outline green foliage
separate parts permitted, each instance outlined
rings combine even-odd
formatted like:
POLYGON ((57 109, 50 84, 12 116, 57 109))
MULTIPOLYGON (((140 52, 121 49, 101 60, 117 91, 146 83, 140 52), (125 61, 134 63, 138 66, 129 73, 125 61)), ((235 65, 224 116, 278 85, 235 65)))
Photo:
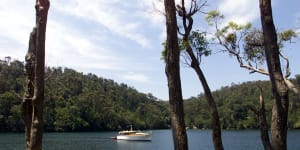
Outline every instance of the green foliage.
POLYGON ((296 38, 297 37, 297 33, 293 30, 289 29, 284 31, 282 31, 281 34, 280 32, 278 36, 280 37, 278 38, 284 41, 291 41, 292 38, 296 38))
POLYGON ((251 22, 250 24, 249 22, 244 25, 240 25, 232 21, 228 23, 227 27, 230 29, 237 31, 242 30, 246 30, 250 29, 252 25, 251 26, 251 22))
POLYGON ((5 131, 9 129, 15 131, 17 130, 17 126, 15 129, 14 124, 18 124, 17 120, 18 121, 20 117, 19 118, 17 114, 19 108, 15 107, 15 106, 19 99, 16 96, 16 95, 11 92, 7 92, 0 94, 0 131, 5 131))
MULTIPOLYGON (((89 131, 112 130, 120 130, 126 128, 129 124, 133 124, 135 128, 142 129, 147 129, 168 128, 170 122, 168 108, 165 102, 158 101, 152 94, 146 94, 140 93, 135 89, 123 83, 119 84, 109 79, 105 79, 92 74, 84 74, 68 68, 51 68, 47 67, 45 74, 46 78, 45 87, 44 114, 44 129, 47 131, 89 131)), ((21 118, 21 95, 23 95, 24 71, 24 66, 22 62, 16 61, 9 63, 1 61, 0 66, 0 131, 24 131, 24 124, 21 118)))
MULTIPOLYGON (((180 37, 178 40, 178 44, 180 52, 182 52, 187 49, 187 46, 190 45, 195 53, 200 57, 203 56, 207 56, 211 55, 211 49, 209 49, 206 34, 205 32, 196 31, 192 31, 190 37, 189 35, 188 43, 185 43, 180 37)), ((166 59, 167 52, 166 41, 162 43, 163 47, 161 59, 164 60, 166 59)))
POLYGON ((255 29, 251 29, 253 30, 249 30, 245 36, 244 39, 245 42, 243 46, 244 48, 244 56, 246 60, 247 61, 254 62, 260 64, 264 64, 265 60, 264 47, 263 35, 261 30, 255 29))
POLYGON ((55 116, 56 120, 54 123, 56 132, 57 131, 72 131, 81 130, 89 125, 88 124, 88 123, 81 118, 80 115, 79 107, 71 105, 73 106, 59 107, 55 108, 55 116))
POLYGON ((287 42, 291 43, 294 38, 298 37, 298 33, 297 35, 296 31, 289 29, 287 30, 283 30, 285 31, 279 32, 277 33, 278 37, 278 45, 281 50, 284 46, 285 42, 287 42))
MULTIPOLYGON (((151 94, 143 94, 123 83, 119 84, 109 79, 105 79, 92 74, 83 74, 71 69, 58 67, 59 68, 46 68, 46 80, 44 108, 44 127, 45 131, 89 131, 112 130, 120 130, 128 127, 129 124, 133 124, 136 129, 154 129, 169 128, 170 122, 170 117, 168 107, 168 102, 163 101, 159 101, 151 94)), ((268 82, 262 81, 242 83, 238 85, 233 84, 229 87, 223 87, 219 90, 213 92, 219 111, 222 128, 231 129, 257 128, 257 119, 253 112, 249 110, 248 106, 257 107, 259 103, 258 99, 259 93, 257 86, 258 84, 263 87, 267 113, 267 118, 269 121, 271 117, 272 97, 268 82)), ((0 131, 24 131, 24 124, 21 118, 21 99, 19 98, 23 93, 22 85, 24 81, 24 69, 22 63, 10 62, 12 64, 0 63, 0 79, 1 83, 0 98, 0 131)), ((188 127, 207 128, 211 128, 211 122, 209 109, 203 93, 197 97, 193 97, 184 101, 185 111, 185 120, 188 127)), ((291 93, 290 97, 289 128, 299 128, 300 117, 300 104, 299 97, 291 93)), ((296 75, 296 78, 292 81, 298 86, 300 86, 300 75, 296 75)))
POLYGON ((220 19, 223 19, 224 17, 224 15, 221 15, 220 12, 216 11, 218 10, 213 10, 209 12, 208 11, 206 18, 205 17, 206 21, 210 24, 208 25, 213 25, 214 22, 220 19))
POLYGON ((208 46, 208 42, 206 37, 206 33, 204 32, 196 31, 192 31, 190 36, 189 39, 190 44, 193 49, 196 53, 197 54, 201 57, 202 55, 207 56, 211 55, 211 51, 208 46))
MULTIPOLYGON (((264 40, 262 31, 259 29, 252 28, 251 22, 243 25, 232 22, 227 23, 223 28, 222 25, 222 19, 225 17, 217 11, 212 11, 207 14, 206 19, 209 25, 216 27, 215 36, 213 39, 217 39, 219 44, 223 48, 231 55, 237 56, 240 64, 247 62, 249 66, 253 66, 258 67, 258 65, 264 65, 265 61, 264 46, 264 40)), ((278 45, 280 49, 283 49, 285 43, 290 41, 298 36, 295 30, 288 29, 277 33, 278 37, 278 45)))
MULTIPOLYGON (((244 46, 243 44, 244 51, 244 55, 247 61, 249 61, 257 63, 262 64, 265 62, 264 45, 263 34, 261 30, 257 29, 253 28, 255 29, 248 29, 246 32, 244 39, 244 46)), ((278 37, 278 45, 280 49, 283 49, 284 47, 284 42, 288 42, 297 37, 298 36, 294 30, 288 29, 277 33, 278 37)))
POLYGON ((166 63, 167 52, 167 48, 166 41, 165 41, 162 43, 163 49, 161 53, 161 60, 164 60, 166 63))
MULTIPOLYGON (((265 98, 266 114, 268 122, 270 126, 272 105, 273 101, 270 86, 268 81, 257 81, 253 82, 247 82, 236 85, 237 84, 233 84, 229 87, 230 86, 223 87, 219 90, 215 91, 212 93, 216 101, 220 117, 221 125, 222 129, 251 129, 258 128, 258 122, 257 117, 254 112, 249 109, 249 106, 256 108, 260 107, 259 106, 259 90, 257 86, 259 85, 263 87, 263 95, 265 98)), ((201 94, 197 97, 188 98, 190 99, 184 101, 185 110, 186 118, 185 116, 186 125, 191 128, 196 127, 202 129, 202 128, 206 129, 211 127, 209 108, 206 103, 205 96, 204 94, 201 94)), ((290 97, 291 107, 289 111, 288 128, 300 128, 300 103, 299 98, 291 92, 290 97)), ((296 83, 296 79, 292 81, 296 83)))
MULTIPOLYGON (((161 60, 164 60, 166 63, 167 51, 167 43, 166 42, 168 41, 165 41, 162 43, 163 49, 161 53, 161 60)), ((179 38, 178 41, 178 48, 180 52, 184 51, 186 48, 185 44, 182 39, 179 38)))

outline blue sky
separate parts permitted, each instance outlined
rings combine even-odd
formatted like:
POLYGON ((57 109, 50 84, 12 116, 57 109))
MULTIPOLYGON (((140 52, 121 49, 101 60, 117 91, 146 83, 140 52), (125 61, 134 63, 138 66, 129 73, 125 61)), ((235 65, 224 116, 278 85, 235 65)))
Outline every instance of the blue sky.
MULTIPOLYGON (((86 1, 78 0, 52 0, 49 12, 47 28, 46 43, 46 65, 55 67, 59 66, 72 68, 80 72, 87 73, 92 73, 102 77, 112 79, 120 83, 125 83, 143 93, 151 93, 160 99, 164 100, 168 99, 168 91, 166 78, 164 69, 165 65, 163 61, 160 60, 162 47, 161 43, 165 38, 165 27, 164 16, 159 12, 164 10, 162 4, 159 0, 90 0, 86 1)), ((2 59, 6 56, 10 56, 15 59, 23 60, 27 50, 29 34, 35 22, 35 18, 34 1, 26 0, 0 0, 0 16, 1 20, 0 29, 0 58, 2 59)), ((206 76, 211 89, 215 90, 233 83, 239 83, 251 80, 263 80, 268 79, 265 75, 253 74, 249 75, 248 71, 243 69, 239 68, 235 60, 222 53, 218 53, 214 55, 204 59, 201 66, 206 76)), ((207 10, 217 9, 226 16, 227 21, 232 20, 240 23, 251 22, 257 27, 260 27, 258 0, 242 0, 238 1, 234 0, 210 0, 208 4, 207 10)), ((300 17, 299 0, 282 1, 278 0, 273 0, 273 13, 275 22, 277 29, 295 28, 300 27, 300 17)), ((182 65, 181 72, 183 94, 184 98, 188 98, 192 96, 196 96, 203 91, 202 87, 195 74, 190 68, 182 65)), ((288 46, 285 53, 290 59, 292 73, 292 77, 296 74, 300 74, 299 66, 300 62, 299 38, 294 43, 288 46)), ((195 20, 196 24, 195 28, 210 30, 203 21, 203 15, 199 15, 195 20)))

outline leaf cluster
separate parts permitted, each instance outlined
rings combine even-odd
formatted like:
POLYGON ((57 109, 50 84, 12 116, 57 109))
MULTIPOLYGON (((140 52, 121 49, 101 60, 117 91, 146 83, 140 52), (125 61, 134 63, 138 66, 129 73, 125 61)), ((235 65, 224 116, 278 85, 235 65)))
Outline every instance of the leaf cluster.
MULTIPOLYGON (((211 55, 212 51, 209 47, 209 42, 208 44, 206 32, 196 31, 192 31, 191 34, 188 39, 188 43, 186 43, 182 40, 184 39, 179 38, 178 41, 179 50, 180 52, 184 52, 188 47, 189 46, 191 46, 193 50, 197 55, 199 58, 203 56, 207 56, 211 55)), ((161 59, 165 61, 167 49, 166 45, 166 41, 162 43, 163 47, 161 59)))
MULTIPOLYGON (((236 23, 231 21, 224 25, 223 26, 222 20, 225 17, 218 12, 214 10, 207 14, 206 19, 209 25, 214 26, 216 30, 213 39, 216 39, 221 49, 224 49, 224 52, 228 52, 229 55, 236 57, 241 67, 242 66, 248 66, 245 68, 251 68, 255 70, 259 70, 258 67, 264 65, 265 61, 264 46, 264 41, 263 34, 261 29, 257 29, 252 27, 251 23, 241 24, 236 23)), ((291 41, 298 36, 295 30, 289 29, 277 33, 278 45, 281 52, 284 47, 284 44, 291 41)))

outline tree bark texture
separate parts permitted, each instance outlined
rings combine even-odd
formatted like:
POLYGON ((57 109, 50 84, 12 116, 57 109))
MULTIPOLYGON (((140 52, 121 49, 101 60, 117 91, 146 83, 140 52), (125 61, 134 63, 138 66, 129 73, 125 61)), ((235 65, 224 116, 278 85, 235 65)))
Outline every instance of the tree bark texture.
POLYGON ((45 60, 45 44, 46 28, 48 12, 50 5, 49 0, 36 0, 36 6, 35 4, 36 14, 36 26, 30 36, 29 49, 25 59, 26 59, 27 87, 24 98, 23 103, 23 116, 26 128, 26 150, 42 150, 43 121, 43 113, 44 91, 44 82, 45 60))
POLYGON ((182 17, 182 22, 184 30, 184 32, 180 34, 183 35, 183 43, 185 43, 186 50, 190 58, 191 62, 190 66, 193 68, 202 84, 208 104, 209 105, 212 122, 212 127, 213 131, 212 136, 215 150, 223 150, 222 138, 221 134, 221 130, 218 111, 217 107, 208 84, 204 75, 200 67, 200 64, 194 53, 189 41, 189 37, 193 26, 193 15, 196 14, 205 3, 201 6, 199 8, 196 2, 195 2, 191 5, 189 11, 186 11, 185 6, 185 1, 181 0, 181 6, 177 6, 177 12, 180 17, 182 17))
POLYGON ((260 5, 261 21, 262 25, 265 44, 264 43, 265 49, 266 59, 268 67, 271 84, 272 88, 272 92, 274 97, 274 103, 272 111, 272 121, 271 125, 272 143, 272 149, 277 150, 287 150, 286 136, 287 138, 287 127, 288 109, 289 105, 288 92, 288 88, 285 83, 281 68, 280 59, 279 54, 280 56, 279 49, 277 43, 277 37, 275 27, 273 21, 272 15, 271 0, 260 0, 260 5))
POLYGON ((265 150, 272 150, 270 141, 269 137, 268 128, 265 112, 265 108, 264 99, 262 91, 262 89, 260 86, 260 108, 258 113, 259 123, 261 134, 261 139, 263 143, 263 145, 265 150))
POLYGON ((183 101, 181 87, 180 73, 179 60, 179 53, 177 33, 177 28, 176 13, 175 4, 174 0, 164 0, 165 9, 166 13, 166 18, 167 40, 167 46, 166 69, 166 74, 168 82, 169 94, 169 100, 171 116, 172 131, 173 135, 174 149, 177 150, 187 150, 188 148, 187 136, 185 126, 184 118, 183 101))
POLYGON ((33 30, 30 35, 29 46, 27 53, 25 57, 25 68, 26 78, 25 83, 26 81, 25 88, 25 92, 24 97, 22 103, 22 115, 25 125, 25 133, 26 149, 30 149, 30 136, 31 132, 32 116, 32 100, 34 93, 34 84, 35 68, 34 70, 35 62, 35 54, 36 30, 34 27, 33 30))
POLYGON ((213 132, 212 136, 215 150, 223 150, 222 138, 221 131, 219 116, 216 104, 212 95, 211 91, 204 75, 199 65, 199 63, 194 54, 192 51, 191 47, 188 46, 187 51, 192 61, 191 63, 191 67, 193 68, 202 84, 202 86, 204 90, 207 102, 209 106, 211 115, 212 122, 212 126, 213 132))

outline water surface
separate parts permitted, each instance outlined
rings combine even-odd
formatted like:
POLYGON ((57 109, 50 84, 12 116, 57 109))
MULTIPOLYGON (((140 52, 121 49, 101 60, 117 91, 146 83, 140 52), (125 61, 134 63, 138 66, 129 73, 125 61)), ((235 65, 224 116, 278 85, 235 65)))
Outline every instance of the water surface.
MULTIPOLYGON (((113 140, 109 138, 117 135, 117 132, 82 132, 60 133, 45 133, 43 143, 43 150, 173 150, 172 135, 171 130, 152 130, 152 141, 148 142, 132 141, 123 141, 113 140)), ((239 130, 235 131, 223 131, 222 134, 224 148, 228 150, 262 150, 263 146, 260 139, 260 132, 257 130, 239 130)), ((212 150, 213 146, 211 134, 211 130, 188 130, 189 150, 212 150)), ((21 150, 25 149, 24 133, 0 133, 0 150, 21 150)), ((290 130, 288 133, 288 150, 300 150, 300 130, 290 130)))

